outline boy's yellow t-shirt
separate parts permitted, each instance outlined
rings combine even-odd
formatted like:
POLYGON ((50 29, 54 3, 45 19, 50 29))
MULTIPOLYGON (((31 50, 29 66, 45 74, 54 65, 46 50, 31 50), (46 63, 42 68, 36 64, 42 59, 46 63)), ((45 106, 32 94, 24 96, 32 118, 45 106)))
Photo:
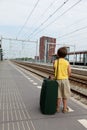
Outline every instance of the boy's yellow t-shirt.
POLYGON ((55 60, 54 64, 55 72, 55 78, 57 73, 57 79, 68 79, 68 70, 69 62, 63 58, 59 58, 61 59, 55 60), (58 65, 58 72, 57 69, 57 63, 58 65))

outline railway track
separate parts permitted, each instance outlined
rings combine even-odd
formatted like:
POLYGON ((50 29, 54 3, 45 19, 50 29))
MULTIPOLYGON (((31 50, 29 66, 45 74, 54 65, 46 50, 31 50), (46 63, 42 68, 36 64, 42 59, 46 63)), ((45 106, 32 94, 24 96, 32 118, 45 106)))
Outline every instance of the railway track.
MULTIPOLYGON (((80 98, 80 97, 85 98, 87 101, 87 77, 85 72, 84 76, 82 71, 81 73, 78 71, 73 70, 72 73, 71 78, 70 76, 70 81, 72 85, 70 86, 72 86, 71 89, 72 91, 76 96, 79 100, 80 98), (78 95, 81 96, 78 98, 77 94, 78 95)), ((52 66, 43 65, 39 64, 31 63, 22 62, 12 61, 13 63, 27 70, 33 72, 31 73, 36 73, 34 74, 38 75, 43 78, 48 77, 50 75, 54 76, 54 74, 52 66)))
MULTIPOLYGON (((30 68, 33 69, 32 72, 34 69, 35 74, 38 70, 38 75, 42 75, 40 76, 45 77, 45 75, 49 76, 50 75, 54 76, 54 74, 53 67, 48 65, 49 66, 45 65, 32 63, 20 62, 14 61, 15 64, 19 65, 24 68, 28 70, 29 69, 30 71, 30 68), (42 74, 43 72, 43 76, 42 74)), ((81 70, 80 72, 75 70, 73 70, 71 76, 70 75, 70 80, 73 81, 77 82, 83 85, 86 85, 87 87, 87 75, 84 71, 84 76, 82 72, 81 74, 81 70)))

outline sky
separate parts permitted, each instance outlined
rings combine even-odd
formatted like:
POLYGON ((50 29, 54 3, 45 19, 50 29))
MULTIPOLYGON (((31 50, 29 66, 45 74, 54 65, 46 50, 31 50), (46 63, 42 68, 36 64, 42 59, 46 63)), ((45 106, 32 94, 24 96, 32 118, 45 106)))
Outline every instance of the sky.
POLYGON ((39 44, 39 41, 40 37, 45 36, 52 37, 57 39, 57 45, 68 45, 72 48, 74 48, 70 50, 73 50, 80 51, 87 50, 87 0, 0 0, 0 38, 2 37, 6 38, 19 39, 29 40, 30 42, 29 43, 23 42, 6 40, 2 39, 2 44, 4 52, 4 55, 13 56, 17 56, 15 55, 23 56, 25 53, 25 56, 29 55, 30 56, 36 55, 36 42, 37 40, 39 44), (36 41, 34 42, 31 41, 36 41))

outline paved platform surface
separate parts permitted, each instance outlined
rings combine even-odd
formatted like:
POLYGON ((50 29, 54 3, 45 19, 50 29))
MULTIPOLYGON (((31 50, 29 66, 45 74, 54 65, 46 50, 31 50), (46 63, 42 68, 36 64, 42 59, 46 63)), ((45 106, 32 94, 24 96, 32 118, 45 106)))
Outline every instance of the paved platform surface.
POLYGON ((41 80, 37 77, 36 77, 29 72, 23 70, 12 64, 11 62, 7 61, 4 61, 0 62, 0 130, 86 130, 87 128, 87 106, 81 104, 77 102, 72 98, 68 101, 68 104, 70 112, 66 114, 62 113, 62 103, 61 105, 61 109, 60 113, 56 113, 53 115, 45 115, 41 114, 39 107, 39 101, 41 88, 42 80, 41 80))

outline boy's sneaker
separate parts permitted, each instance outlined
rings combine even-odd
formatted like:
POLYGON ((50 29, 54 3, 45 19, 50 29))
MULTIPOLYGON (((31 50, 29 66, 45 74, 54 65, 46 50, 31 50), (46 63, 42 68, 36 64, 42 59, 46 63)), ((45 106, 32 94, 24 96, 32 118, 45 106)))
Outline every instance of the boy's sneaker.
POLYGON ((63 113, 65 113, 69 112, 69 108, 67 106, 67 108, 62 110, 63 113))

